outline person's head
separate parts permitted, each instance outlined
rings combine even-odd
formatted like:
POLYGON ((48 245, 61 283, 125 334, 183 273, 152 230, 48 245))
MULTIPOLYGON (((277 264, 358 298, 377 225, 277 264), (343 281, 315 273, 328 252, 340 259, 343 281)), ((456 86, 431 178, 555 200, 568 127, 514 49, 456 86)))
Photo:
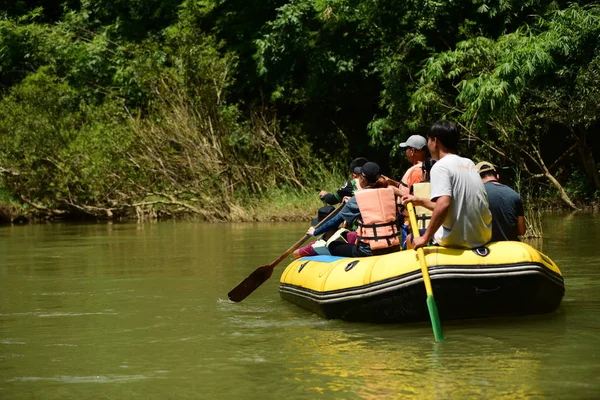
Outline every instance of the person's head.
POLYGON ((350 172, 353 178, 359 178, 361 169, 362 166, 368 162, 367 158, 362 157, 358 157, 351 161, 351 162, 349 166, 350 172))
POLYGON ((427 139, 420 135, 412 135, 404 142, 400 143, 400 147, 405 149, 406 158, 411 164, 415 164, 425 159, 426 153, 427 143, 427 139))
POLYGON ((431 169, 436 162, 436 160, 432 158, 427 158, 423 161, 422 166, 422 177, 424 182, 429 182, 430 180, 430 173, 431 169))
POLYGON ((331 205, 327 205, 329 206, 324 206, 318 209, 317 217, 313 219, 311 225, 315 226, 324 219, 333 211, 335 210, 335 207, 331 205))
POLYGON ((457 151, 460 134, 459 130, 455 123, 446 120, 442 120, 433 124, 428 134, 428 147, 432 156, 439 160, 440 150, 447 153, 456 153, 457 151))
POLYGON ((387 180, 381 176, 380 167, 376 163, 372 162, 367 162, 362 166, 360 174, 360 186, 363 188, 383 188, 387 187, 387 180))
POLYGON ((477 170, 481 178, 484 182, 490 180, 497 180, 499 177, 495 166, 489 162, 483 161, 476 164, 477 170))

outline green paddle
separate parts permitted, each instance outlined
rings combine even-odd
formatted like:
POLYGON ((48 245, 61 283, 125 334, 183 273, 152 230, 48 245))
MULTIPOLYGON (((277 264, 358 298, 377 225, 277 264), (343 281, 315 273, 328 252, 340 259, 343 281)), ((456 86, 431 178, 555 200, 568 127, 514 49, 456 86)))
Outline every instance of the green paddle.
MULTIPOLYGON (((417 251, 417 255, 419 260, 425 286, 427 295, 426 303, 428 308, 429 313, 435 340, 438 342, 442 342, 445 340, 443 334, 436 303, 433 294, 432 287, 424 252, 423 248, 419 248, 417 251)), ((409 202, 407 206, 413 237, 420 237, 417 221, 413 204, 409 202)))

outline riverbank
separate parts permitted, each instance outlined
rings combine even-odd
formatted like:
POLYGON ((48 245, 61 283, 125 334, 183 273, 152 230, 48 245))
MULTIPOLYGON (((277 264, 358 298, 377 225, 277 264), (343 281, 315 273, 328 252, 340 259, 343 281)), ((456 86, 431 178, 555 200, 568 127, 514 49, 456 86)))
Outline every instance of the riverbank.
MULTIPOLYGON (((241 197, 228 206, 229 213, 220 216, 203 213, 193 212, 191 208, 189 213, 179 213, 172 207, 181 207, 181 205, 150 204, 143 209, 132 207, 131 212, 116 219, 121 222, 140 220, 158 220, 175 219, 217 222, 263 222, 286 221, 310 221, 316 214, 316 210, 324 204, 318 198, 318 190, 273 189, 264 193, 259 197, 241 197)), ((108 217, 102 218, 75 212, 66 212, 62 214, 50 213, 42 209, 37 209, 4 196, 0 201, 0 224, 38 223, 42 222, 65 221, 116 220, 108 217)))
MULTIPOLYGON (((309 221, 316 216, 316 210, 324 204, 318 198, 317 192, 295 192, 273 191, 258 199, 244 200, 231 206, 227 218, 212 218, 194 213, 180 214, 175 218, 169 216, 164 210, 155 210, 139 215, 134 212, 116 220, 120 222, 127 222, 139 220, 152 220, 157 221, 171 219, 212 222, 290 222, 309 221)), ((88 215, 66 213, 62 215, 52 215, 16 202, 4 200, 0 202, 0 224, 44 223, 66 221, 93 221, 112 220, 108 218, 100 218, 88 215)), ((595 214, 600 212, 600 202, 594 202, 581 206, 581 210, 575 211, 565 207, 561 207, 560 203, 541 203, 546 205, 542 210, 538 210, 534 213, 540 218, 542 213, 591 213, 595 214)), ((531 213, 527 224, 531 225, 537 217, 531 217, 531 213)))
MULTIPOLYGON (((156 204, 150 205, 140 212, 132 207, 131 212, 116 219, 120 222, 143 220, 160 220, 173 219, 218 222, 247 222, 310 221, 316 214, 316 210, 324 204, 318 199, 318 189, 305 189, 301 190, 274 188, 263 193, 259 196, 241 196, 229 205, 227 213, 219 216, 208 213, 178 213, 167 205, 156 204)), ((108 217, 104 218, 78 213, 51 214, 44 210, 34 208, 28 205, 13 200, 5 193, 0 193, 0 224, 39 223, 39 222, 68 221, 115 220, 108 217)), ((563 203, 556 199, 537 202, 544 205, 541 209, 527 206, 526 215, 530 229, 541 224, 541 213, 567 212, 574 213, 580 212, 600 213, 600 202, 596 201, 581 205, 577 212, 565 207, 563 203)), ((342 182, 344 178, 332 176, 322 188, 332 190, 342 182)))

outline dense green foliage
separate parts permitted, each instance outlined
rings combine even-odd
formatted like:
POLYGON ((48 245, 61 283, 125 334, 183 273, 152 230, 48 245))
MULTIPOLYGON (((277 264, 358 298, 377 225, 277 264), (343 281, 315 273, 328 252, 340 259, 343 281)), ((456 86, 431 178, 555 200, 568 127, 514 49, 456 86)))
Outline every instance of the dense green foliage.
POLYGON ((600 141, 594 133, 600 126, 600 9, 597 3, 536 0, 405 1, 341 0, 115 0, 21 1, 1 1, 0 14, 0 183, 9 196, 43 213, 107 216, 194 213, 209 219, 231 219, 241 207, 277 187, 307 193, 331 178, 331 171, 359 154, 378 161, 390 175, 399 174, 406 166, 394 145, 414 132, 423 132, 435 119, 448 118, 460 122, 466 137, 462 151, 475 159, 485 158, 507 168, 506 179, 516 169, 522 186, 537 196, 558 199, 573 208, 598 200, 600 188, 597 158, 600 141))

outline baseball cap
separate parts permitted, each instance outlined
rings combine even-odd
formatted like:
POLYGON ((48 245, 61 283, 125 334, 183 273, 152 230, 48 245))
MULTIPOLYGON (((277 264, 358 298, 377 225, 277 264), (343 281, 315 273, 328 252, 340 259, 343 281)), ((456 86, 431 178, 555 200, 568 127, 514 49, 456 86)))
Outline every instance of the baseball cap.
POLYGON ((365 178, 366 179, 368 183, 374 183, 381 177, 380 168, 376 163, 372 162, 368 162, 362 166, 361 171, 361 176, 365 178))
POLYGON ((351 161, 349 168, 351 172, 351 173, 360 174, 360 170, 363 165, 369 161, 366 158, 362 157, 358 157, 351 161))
POLYGON ((400 147, 410 147, 418 150, 422 150, 426 145, 427 147, 427 139, 424 137, 420 135, 412 135, 404 142, 400 143, 400 147))
POLYGON ((326 218, 331 212, 335 210, 335 206, 329 205, 319 208, 317 218, 314 218, 311 223, 312 226, 316 226, 319 222, 326 218))
POLYGON ((492 164, 491 163, 486 161, 483 161, 476 164, 476 168, 477 168, 479 174, 485 173, 488 172, 496 172, 496 167, 492 164))

